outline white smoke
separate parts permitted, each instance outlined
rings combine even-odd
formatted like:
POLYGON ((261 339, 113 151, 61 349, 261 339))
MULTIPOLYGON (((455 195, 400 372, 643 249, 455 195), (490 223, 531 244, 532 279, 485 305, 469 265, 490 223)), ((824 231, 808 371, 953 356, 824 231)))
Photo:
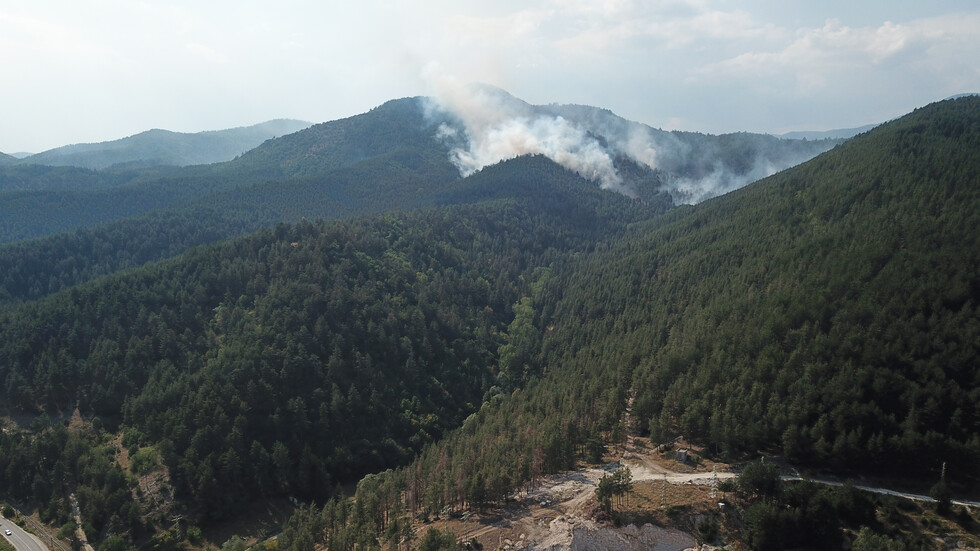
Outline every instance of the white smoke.
POLYGON ((451 79, 442 79, 436 88, 435 103, 427 106, 429 112, 440 111, 450 114, 459 121, 466 136, 460 136, 456 129, 445 123, 440 126, 436 136, 452 144, 450 158, 464 176, 474 173, 486 166, 523 155, 540 154, 592 181, 597 182, 602 188, 632 195, 631 191, 623 186, 623 181, 613 165, 613 159, 603 146, 582 127, 560 116, 540 112, 523 102, 499 90, 484 86, 462 85, 451 79))
POLYGON ((607 189, 619 189, 623 181, 617 173, 609 155, 595 139, 590 138, 580 129, 575 127, 563 118, 539 116, 534 118, 517 117, 489 126, 468 130, 469 148, 453 148, 450 155, 463 174, 468 174, 502 160, 528 154, 541 154, 588 179, 599 182, 601 187, 607 189))
POLYGON ((708 199, 739 189, 750 183, 775 174, 779 169, 766 159, 762 157, 757 157, 751 170, 744 174, 736 174, 723 166, 719 163, 715 163, 714 170, 705 176, 698 178, 671 178, 665 187, 675 204, 696 204, 708 199))
POLYGON ((663 186, 660 191, 668 193, 675 204, 695 204, 709 198, 729 192, 812 157, 816 152, 789 157, 777 147, 771 156, 757 134, 758 148, 747 154, 755 155, 752 164, 737 171, 726 164, 715 137, 698 134, 671 133, 653 129, 645 125, 620 118, 608 111, 584 106, 564 105, 532 106, 499 89, 488 86, 463 84, 450 77, 429 78, 434 93, 423 104, 431 120, 441 121, 436 136, 450 148, 449 157, 465 177, 487 166, 522 155, 540 154, 606 189, 637 197, 637 193, 617 170, 613 159, 627 159, 658 174, 663 186))
POLYGON ((644 128, 637 127, 631 128, 627 135, 625 143, 618 144, 622 152, 637 162, 651 169, 657 169, 660 154, 654 145, 650 132, 644 128))

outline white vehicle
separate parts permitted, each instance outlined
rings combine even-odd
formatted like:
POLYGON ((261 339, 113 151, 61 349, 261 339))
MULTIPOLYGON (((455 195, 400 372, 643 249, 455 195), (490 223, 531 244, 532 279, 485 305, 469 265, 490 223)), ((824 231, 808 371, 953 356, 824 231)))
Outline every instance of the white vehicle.
POLYGON ((7 536, 11 536, 12 534, 10 530, 8 528, 6 531, 5 529, 5 533, 7 536))

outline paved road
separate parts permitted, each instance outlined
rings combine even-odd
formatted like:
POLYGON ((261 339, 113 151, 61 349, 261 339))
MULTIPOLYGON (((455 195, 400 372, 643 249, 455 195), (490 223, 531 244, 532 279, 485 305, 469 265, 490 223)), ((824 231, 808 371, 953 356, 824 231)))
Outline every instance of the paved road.
POLYGON ((27 532, 18 526, 12 521, 0 516, 0 537, 4 538, 15 547, 16 551, 51 551, 35 536, 27 532), (6 530, 11 530, 11 536, 4 535, 6 530))
MULTIPOLYGON (((854 487, 860 490, 877 494, 890 495, 918 501, 929 502, 935 502, 935 499, 929 496, 905 492, 884 488, 859 485, 854 484, 854 487)), ((959 499, 951 499, 951 503, 958 505, 972 507, 980 507, 980 501, 965 500, 959 499)), ((844 484, 838 481, 810 479, 813 482, 821 484, 836 486, 841 486, 844 484)), ((800 477, 787 475, 782 477, 785 480, 804 480, 800 477)))

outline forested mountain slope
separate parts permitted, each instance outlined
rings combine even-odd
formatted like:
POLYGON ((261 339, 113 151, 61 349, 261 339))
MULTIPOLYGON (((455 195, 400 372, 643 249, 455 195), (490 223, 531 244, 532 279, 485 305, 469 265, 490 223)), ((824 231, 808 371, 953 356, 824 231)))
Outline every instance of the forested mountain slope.
MULTIPOLYGON (((252 496, 290 494, 319 500, 330 494, 336 482, 401 463, 477 408, 494 384, 510 385, 509 374, 500 375, 495 358, 499 347, 509 342, 514 305, 568 261, 649 213, 624 196, 602 190, 544 158, 521 158, 486 170, 471 187, 501 185, 491 200, 381 217, 279 226, 226 244, 196 248, 175 259, 106 277, 0 313, 0 390, 5 406, 25 410, 69 411, 75 407, 123 420, 131 445, 153 445, 169 468, 178 496, 200 518, 223 518, 252 496)), ((19 496, 44 501, 53 496, 34 494, 34 467, 25 459, 26 472, 4 471, 3 487, 19 496)), ((29 453, 10 443, 11 453, 29 453)))
POLYGON ((19 165, 0 168, 0 193, 17 192, 91 191, 110 188, 132 183, 138 179, 139 174, 134 170, 106 171, 98 171, 75 167, 58 167, 39 165, 19 165))
POLYGON ((194 133, 184 133, 158 129, 148 130, 132 136, 105 142, 67 145, 29 156, 15 162, 29 165, 72 166, 93 169, 102 169, 114 166, 182 166, 214 163, 228 161, 254 148, 269 139, 295 132, 311 125, 307 122, 284 119, 277 119, 246 127, 194 133))
POLYGON ((525 134, 522 138, 506 141, 507 132, 464 124, 465 115, 437 107, 433 98, 404 98, 391 101, 360 115, 321 124, 266 142, 230 162, 186 167, 142 166, 135 162, 96 172, 69 167, 7 166, 0 168, 0 243, 8 243, 109 223, 161 209, 184 209, 218 205, 227 198, 237 207, 264 209, 272 200, 282 216, 273 221, 296 221, 301 217, 334 216, 427 204, 427 194, 442 192, 434 187, 505 159, 526 154, 543 154, 585 177, 608 184, 633 197, 660 205, 668 194, 676 202, 692 202, 733 189, 826 150, 835 143, 783 140, 752 134, 709 135, 660 131, 623 119, 601 109, 579 106, 531 106, 498 90, 499 105, 484 105, 485 110, 501 109, 497 116, 510 131, 525 134), (334 186, 333 179, 344 180, 339 198, 322 192, 334 186), (481 162, 462 164, 459 159, 477 157, 481 162), (567 150, 552 150, 559 145, 567 150))
MULTIPOLYGON (((436 127, 425 122, 417 98, 392 101, 365 114, 326 123, 266 142, 234 161, 212 165, 177 168, 120 169, 95 172, 76 168, 11 166, 0 169, 0 243, 8 243, 110 222, 160 209, 183 209, 222 202, 225 194, 234 193, 239 202, 253 200, 260 203, 244 205, 260 211, 272 197, 280 204, 293 201, 291 208, 299 216, 273 219, 271 223, 325 215, 317 208, 333 200, 329 197, 291 196, 291 189, 275 190, 275 185, 294 180, 323 189, 331 185, 330 174, 356 165, 363 191, 360 197, 366 204, 347 205, 347 212, 377 211, 372 193, 399 184, 410 185, 413 192, 426 188, 421 182, 442 183, 446 178, 459 179, 459 174, 449 162, 444 149, 434 138, 436 127), (388 170, 400 169, 399 164, 415 172, 415 179, 386 181, 388 170), (240 192, 256 185, 266 186, 254 199, 240 192)), ((383 202, 387 196, 381 192, 377 200, 383 202)))
MULTIPOLYGON (((317 176, 236 188, 199 197, 196 190, 163 183, 148 197, 136 186, 128 196, 141 205, 157 199, 160 208, 128 218, 36 239, 0 246, 0 306, 36 299, 99 276, 179 254, 190 247, 236 237, 282 222, 297 222, 303 219, 336 218, 397 208, 405 209, 442 202, 440 194, 445 187, 458 179, 458 172, 441 157, 394 153, 366 159, 317 176), (188 196, 175 202, 185 190, 188 196)), ((121 209, 119 193, 110 200, 92 194, 77 204, 85 217, 99 217, 99 207, 121 209)), ((30 211, 22 211, 19 216, 0 224, 23 230, 30 218, 30 211)))
POLYGON ((948 462, 950 477, 971 486, 980 482, 980 375, 975 367, 980 354, 980 210, 980 100, 975 98, 933 104, 857 138, 812 161, 685 213, 674 223, 628 240, 620 249, 590 265, 569 286, 554 321, 578 320, 564 326, 572 342, 596 331, 628 351, 615 363, 627 369, 639 429, 647 420, 656 439, 679 434, 711 444, 729 455, 763 449, 782 451, 791 461, 922 477, 948 462))
MULTIPOLYGON (((426 448, 410 467, 363 478, 353 501, 334 499, 319 511, 305 507, 286 525, 280 544, 291 550, 315 546, 369 547, 405 538, 403 519, 504 500, 516 486, 572 466, 580 459, 601 460, 605 442, 621 440, 630 431, 664 442, 680 435, 729 460, 776 452, 795 462, 850 473, 909 476, 928 485, 939 479, 941 464, 947 463, 946 480, 960 492, 977 488, 980 460, 980 374, 975 370, 980 344, 980 245, 975 230, 980 224, 980 100, 936 103, 878 128, 807 163, 723 197, 632 224, 622 237, 602 244, 537 279, 515 307, 504 344, 497 349, 497 381, 506 392, 491 392, 478 411, 438 444, 426 448)), ((818 511, 834 536, 832 504, 818 511)), ((813 528, 806 521, 785 526, 813 528)))
MULTIPOLYGON (((77 283, 122 268, 138 247, 115 256, 110 234, 75 243, 33 242, 50 248, 35 268, 48 276, 47 289, 35 291, 23 273, 0 318, 0 404, 17 410, 63 412, 78 408, 121 421, 126 447, 157 453, 168 469, 183 512, 194 520, 222 519, 256 496, 291 495, 321 500, 340 482, 420 457, 411 467, 371 478, 363 487, 385 488, 385 503, 358 499, 359 519, 388 519, 389 508, 438 511, 445 505, 499 500, 517 483, 571 466, 579 458, 601 456, 603 443, 631 430, 660 441, 680 434, 730 458, 777 450, 793 461, 844 470, 936 477, 943 461, 956 487, 976 487, 980 460, 980 311, 980 97, 935 103, 847 142, 809 162, 717 199, 653 216, 671 206, 609 192, 540 156, 515 158, 457 181, 447 157, 427 142, 404 147, 401 135, 419 131, 373 118, 375 140, 358 149, 340 138, 360 131, 343 123, 274 141, 233 164, 254 183, 235 188, 232 175, 186 204, 196 209, 161 213, 151 227, 179 232, 188 213, 224 208, 223 235, 311 208, 326 215, 437 204, 444 206, 336 221, 285 223, 227 243, 198 247, 172 259, 77 283), (311 158, 312 173, 288 159, 311 158), (79 264, 60 256, 82 248, 79 264)), ((62 429, 38 422, 38 436, 0 430, 4 491, 67 513, 50 473, 77 490, 103 537, 141 530, 125 478, 103 452, 89 454, 62 429)), ((211 229, 202 224, 182 234, 182 247, 205 241, 211 229)), ((416 116, 401 100, 384 105, 409 120, 416 116)), ((385 529, 384 521, 357 530, 385 529)))
POLYGON ((264 210, 256 209, 246 213, 236 210, 202 206, 183 209, 162 209, 136 217, 44 237, 0 246, 0 309, 40 298, 105 275, 177 255, 194 246, 207 244, 256 231, 270 222, 264 210))
POLYGON ((347 118, 315 125, 303 131, 268 142, 230 163, 224 170, 238 174, 260 175, 267 179, 282 179, 306 176, 328 171, 372 157, 403 151, 419 152, 423 154, 445 150, 434 137, 439 121, 426 118, 419 97, 391 100, 365 113, 347 118))
POLYGON ((731 459, 761 451, 781 453, 794 462, 849 471, 864 471, 938 480, 941 464, 947 462, 947 480, 959 487, 977 487, 980 464, 980 310, 980 132, 980 98, 936 103, 882 126, 800 166, 699 206, 671 211, 664 219, 637 225, 618 245, 597 253, 544 288, 532 305, 534 324, 521 355, 544 375, 522 392, 486 406, 442 444, 429 450, 407 474, 414 507, 499 497, 501 489, 545 471, 564 468, 602 442, 599 436, 617 438, 629 429, 662 442, 681 435, 731 459), (629 402, 631 425, 621 425, 629 402), (447 488, 460 477, 468 482, 447 488))

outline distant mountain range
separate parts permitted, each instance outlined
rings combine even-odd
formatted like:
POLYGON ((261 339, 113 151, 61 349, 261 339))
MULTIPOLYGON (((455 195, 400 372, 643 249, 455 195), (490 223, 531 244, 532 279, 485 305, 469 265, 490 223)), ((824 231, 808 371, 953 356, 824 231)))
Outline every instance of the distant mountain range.
POLYGON ((9 155, 0 156, 0 164, 29 164, 55 166, 71 166, 93 169, 102 169, 113 167, 183 166, 214 163, 228 161, 254 148, 269 139, 295 132, 310 126, 309 122, 287 119, 277 119, 251 126, 195 133, 181 133, 158 129, 149 130, 129 137, 105 142, 67 145, 18 159, 9 155))
POLYGON ((777 137, 785 139, 803 139, 810 140, 833 139, 848 139, 857 135, 868 131, 878 126, 878 124, 870 124, 854 128, 838 129, 823 131, 795 131, 777 135, 777 137))

